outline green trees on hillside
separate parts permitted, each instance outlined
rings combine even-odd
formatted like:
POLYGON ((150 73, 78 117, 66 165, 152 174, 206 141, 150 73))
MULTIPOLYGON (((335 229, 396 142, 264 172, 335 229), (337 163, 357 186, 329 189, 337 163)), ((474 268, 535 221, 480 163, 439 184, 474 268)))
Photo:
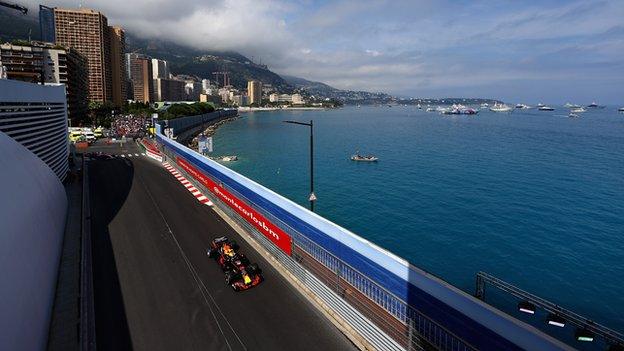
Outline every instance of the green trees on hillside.
POLYGON ((165 119, 167 120, 182 117, 203 114, 215 111, 214 107, 211 103, 201 102, 191 104, 174 104, 170 106, 163 112, 159 112, 159 119, 165 119))

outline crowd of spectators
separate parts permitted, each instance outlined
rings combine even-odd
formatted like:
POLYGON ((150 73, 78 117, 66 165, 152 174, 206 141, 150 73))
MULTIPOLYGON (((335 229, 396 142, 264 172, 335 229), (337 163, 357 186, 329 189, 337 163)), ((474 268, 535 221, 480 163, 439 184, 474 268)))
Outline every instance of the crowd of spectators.
POLYGON ((120 137, 124 136, 132 138, 144 137, 147 133, 147 129, 150 123, 149 119, 144 116, 138 115, 129 114, 127 115, 119 115, 114 118, 111 125, 110 133, 112 137, 120 137))

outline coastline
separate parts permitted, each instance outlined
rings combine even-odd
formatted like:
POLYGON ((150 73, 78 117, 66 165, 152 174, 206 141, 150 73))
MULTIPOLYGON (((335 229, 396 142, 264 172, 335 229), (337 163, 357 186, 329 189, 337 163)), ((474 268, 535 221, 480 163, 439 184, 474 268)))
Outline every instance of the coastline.
POLYGON ((292 111, 299 110, 325 110, 329 108, 321 107, 289 107, 285 108, 279 107, 239 107, 238 110, 239 113, 246 112, 251 112, 274 111, 285 111, 294 110, 292 111))
POLYGON ((206 129, 201 132, 196 136, 188 143, 188 147, 193 148, 191 149, 196 149, 198 145, 198 135, 203 134, 206 136, 211 137, 215 134, 219 127, 225 124, 240 118, 240 114, 235 115, 237 116, 221 119, 213 122, 208 125, 206 129))

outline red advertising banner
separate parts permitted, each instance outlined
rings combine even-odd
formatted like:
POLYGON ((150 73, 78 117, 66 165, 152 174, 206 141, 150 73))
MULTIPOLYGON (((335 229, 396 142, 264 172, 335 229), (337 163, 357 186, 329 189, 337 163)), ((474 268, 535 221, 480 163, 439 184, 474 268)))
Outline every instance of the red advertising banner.
POLYGON ((266 237, 270 240, 283 251, 291 256, 291 237, 278 227, 269 221, 261 214, 217 184, 182 158, 176 156, 176 163, 182 167, 187 173, 202 184, 225 203, 261 232, 266 237))

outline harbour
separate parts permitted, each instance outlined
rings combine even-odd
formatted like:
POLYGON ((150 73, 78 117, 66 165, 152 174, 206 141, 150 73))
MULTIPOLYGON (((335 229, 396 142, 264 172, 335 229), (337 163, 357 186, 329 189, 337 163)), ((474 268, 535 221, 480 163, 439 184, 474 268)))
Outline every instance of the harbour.
POLYGON ((624 321, 616 311, 624 302, 618 293, 622 288, 619 278, 624 272, 615 258, 622 256, 624 219, 618 215, 624 208, 624 193, 613 189, 622 189, 624 121, 615 106, 587 111, 582 118, 570 118, 561 112, 569 109, 559 106, 552 112, 521 108, 505 115, 483 110, 476 116, 446 116, 409 106, 381 107, 352 107, 325 111, 278 111, 246 114, 240 119, 222 126, 214 136, 215 153, 238 155, 238 161, 226 165, 306 207, 308 174, 308 148, 305 131, 284 127, 282 119, 314 120, 316 140, 316 212, 338 223, 466 291, 474 289, 474 273, 483 270, 504 278, 525 289, 618 330, 623 330, 624 321), (358 149, 379 157, 384 162, 354 163, 348 158, 358 149))

